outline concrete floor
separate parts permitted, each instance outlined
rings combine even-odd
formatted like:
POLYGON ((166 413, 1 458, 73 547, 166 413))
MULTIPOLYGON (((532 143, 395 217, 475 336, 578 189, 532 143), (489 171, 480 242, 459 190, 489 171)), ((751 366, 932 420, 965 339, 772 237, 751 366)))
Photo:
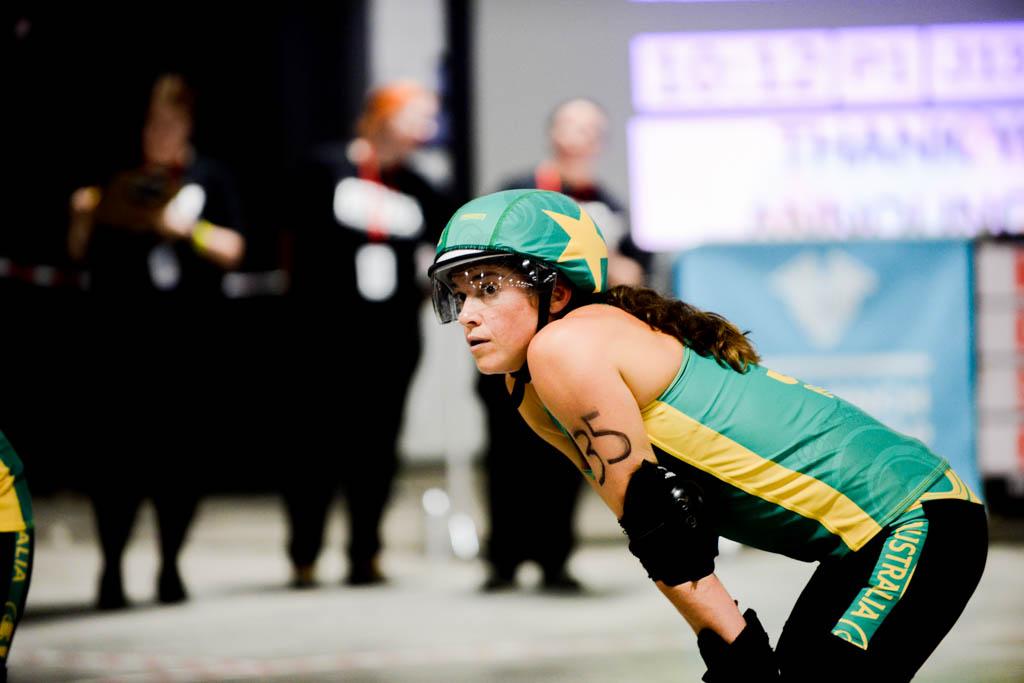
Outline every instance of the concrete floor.
MULTIPOLYGON (((504 681, 698 681, 703 670, 692 632, 649 582, 626 548, 614 520, 592 493, 584 492, 578 522, 583 541, 570 566, 589 590, 580 596, 553 596, 537 591, 538 572, 530 566, 521 571, 522 590, 497 594, 479 593, 485 569, 479 560, 461 560, 423 540, 435 537, 420 504, 423 491, 441 480, 440 474, 421 471, 403 476, 386 520, 383 568, 391 579, 386 585, 351 589, 341 585, 344 530, 340 510, 334 512, 319 570, 320 586, 303 592, 286 589, 290 571, 284 554, 286 527, 280 500, 272 496, 214 496, 204 500, 180 563, 192 599, 178 606, 159 606, 153 602, 156 561, 152 511, 144 506, 125 560, 126 590, 135 607, 120 612, 96 613, 91 607, 100 565, 88 501, 69 493, 37 499, 38 539, 35 570, 25 618, 18 630, 10 660, 10 681, 356 681, 365 682, 504 681)), ((1024 540, 1015 526, 993 545, 984 579, 961 620, 916 678, 922 682, 1024 682, 1024 540)), ((755 606, 774 641, 812 566, 737 547, 721 556, 717 571, 742 606, 755 606)), ((479 526, 483 523, 478 496, 466 510, 479 526)))

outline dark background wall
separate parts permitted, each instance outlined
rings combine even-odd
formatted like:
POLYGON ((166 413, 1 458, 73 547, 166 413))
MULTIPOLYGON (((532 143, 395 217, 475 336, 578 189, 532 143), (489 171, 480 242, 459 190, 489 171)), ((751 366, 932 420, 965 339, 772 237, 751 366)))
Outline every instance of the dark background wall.
MULTIPOLYGON (((245 210, 248 247, 243 270, 269 270, 282 265, 282 238, 288 228, 287 180, 304 153, 315 143, 347 136, 367 84, 367 20, 365 1, 253 10, 212 3, 138 7, 97 8, 93 5, 55 9, 15 4, 4 9, 2 74, 8 180, 4 184, 0 225, 0 255, 9 265, 44 264, 56 266, 58 276, 75 274, 65 255, 68 197, 74 188, 96 182, 137 155, 140 128, 153 76, 168 70, 185 73, 198 93, 196 147, 232 170, 245 210)), ((40 492, 73 484, 79 466, 102 467, 102 453, 77 439, 76 419, 84 402, 103 401, 102 387, 77 385, 68 379, 85 362, 90 321, 81 315, 83 293, 75 286, 38 287, 14 277, 0 277, 0 424, 31 469, 33 489, 40 492)), ((232 435, 230 458, 198 464, 214 488, 259 488, 266 475, 255 475, 251 463, 271 461, 285 426, 267 424, 273 417, 275 378, 287 370, 287 331, 281 327, 282 303, 269 297, 225 302, 224 335, 217 345, 229 360, 218 420, 232 435)), ((159 363, 145 370, 159 383, 159 363)), ((117 429, 117 416, 111 415, 110 428, 117 429)), ((179 419, 197 419, 183 412, 179 419)))
POLYGON ((214 3, 166 6, 166 14, 156 14, 151 8, 99 9, 72 8, 46 11, 8 11, 3 64, 8 137, 18 173, 7 189, 15 199, 19 229, 4 229, 0 249, 7 254, 61 258, 67 194, 75 187, 96 180, 137 152, 140 127, 152 78, 163 71, 184 72, 198 92, 196 143, 199 150, 224 162, 234 172, 246 200, 248 221, 254 247, 248 256, 250 266, 272 264, 280 217, 268 211, 299 156, 314 143, 347 135, 366 86, 366 11, 363 2, 345 2, 306 8, 270 8, 261 12, 243 11, 214 3))

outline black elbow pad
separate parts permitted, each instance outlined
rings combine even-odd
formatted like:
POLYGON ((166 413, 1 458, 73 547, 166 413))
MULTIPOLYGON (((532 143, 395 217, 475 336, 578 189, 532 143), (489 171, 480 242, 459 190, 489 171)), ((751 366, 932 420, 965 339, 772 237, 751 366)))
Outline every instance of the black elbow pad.
POLYGON ((629 549, 640 561, 651 579, 672 586, 706 577, 714 572, 714 559, 718 552, 718 539, 711 526, 703 491, 695 482, 682 479, 669 470, 645 460, 628 481, 620 524, 630 540, 629 549))

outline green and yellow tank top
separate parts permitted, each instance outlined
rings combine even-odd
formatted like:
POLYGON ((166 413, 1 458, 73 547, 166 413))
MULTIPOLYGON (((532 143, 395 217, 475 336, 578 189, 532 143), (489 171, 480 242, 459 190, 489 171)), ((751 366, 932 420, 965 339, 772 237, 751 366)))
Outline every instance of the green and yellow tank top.
POLYGON ((641 411, 647 433, 661 464, 697 480, 707 491, 719 534, 744 544, 808 561, 841 556, 861 548, 881 529, 913 505, 948 470, 948 463, 916 439, 894 432, 858 408, 822 389, 755 365, 742 375, 686 348, 677 376, 663 394, 641 411))

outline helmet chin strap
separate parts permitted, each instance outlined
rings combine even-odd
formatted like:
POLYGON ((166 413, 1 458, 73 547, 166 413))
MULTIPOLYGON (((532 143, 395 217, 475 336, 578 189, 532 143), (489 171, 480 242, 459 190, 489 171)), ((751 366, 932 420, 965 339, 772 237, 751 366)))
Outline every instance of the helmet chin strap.
MULTIPOLYGON (((525 385, 531 381, 531 377, 528 364, 524 359, 523 365, 517 370, 511 373, 514 380, 511 396, 513 406, 517 409, 521 405, 525 392, 525 385)), ((546 325, 550 318, 550 314, 551 290, 539 293, 537 333, 546 325)))

